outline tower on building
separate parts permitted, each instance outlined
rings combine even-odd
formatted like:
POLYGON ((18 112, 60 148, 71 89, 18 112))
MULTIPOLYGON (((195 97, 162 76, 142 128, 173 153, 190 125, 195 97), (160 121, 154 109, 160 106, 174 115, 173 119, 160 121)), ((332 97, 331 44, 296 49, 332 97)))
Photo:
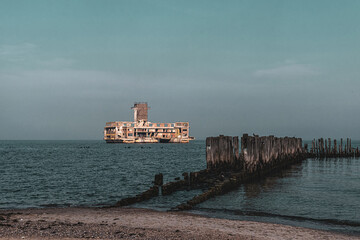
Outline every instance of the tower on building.
POLYGON ((135 102, 133 107, 132 108, 134 111, 134 122, 137 122, 142 120, 144 121, 148 121, 148 109, 150 109, 150 107, 148 107, 147 102, 135 102))

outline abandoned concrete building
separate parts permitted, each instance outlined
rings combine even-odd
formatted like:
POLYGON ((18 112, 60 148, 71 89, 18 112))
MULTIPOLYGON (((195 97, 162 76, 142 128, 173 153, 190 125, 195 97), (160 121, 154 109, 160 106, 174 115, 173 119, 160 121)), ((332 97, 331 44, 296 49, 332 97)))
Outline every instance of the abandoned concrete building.
POLYGON ((107 122, 104 128, 104 140, 108 143, 159 143, 157 142, 166 143, 187 143, 195 138, 189 136, 189 122, 161 123, 153 123, 148 121, 148 110, 150 108, 146 102, 136 102, 132 108, 134 111, 134 122, 126 121, 107 122))

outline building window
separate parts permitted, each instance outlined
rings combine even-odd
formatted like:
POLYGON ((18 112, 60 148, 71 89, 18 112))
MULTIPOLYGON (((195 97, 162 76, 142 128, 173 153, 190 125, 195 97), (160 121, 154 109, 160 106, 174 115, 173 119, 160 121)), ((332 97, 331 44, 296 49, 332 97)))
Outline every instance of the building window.
POLYGON ((128 136, 133 136, 133 134, 131 133, 129 133, 128 136))
POLYGON ((134 124, 131 124, 131 127, 134 127, 134 124))
POLYGON ((126 123, 124 123, 123 126, 126 126, 126 123))
POLYGON ((168 127, 168 124, 164 124, 164 127, 168 127))
POLYGON ((154 125, 152 123, 148 125, 151 127, 154 125))
POLYGON ((160 124, 157 124, 157 127, 160 127, 160 124))
POLYGON ((174 124, 171 124, 171 127, 174 127, 174 124))

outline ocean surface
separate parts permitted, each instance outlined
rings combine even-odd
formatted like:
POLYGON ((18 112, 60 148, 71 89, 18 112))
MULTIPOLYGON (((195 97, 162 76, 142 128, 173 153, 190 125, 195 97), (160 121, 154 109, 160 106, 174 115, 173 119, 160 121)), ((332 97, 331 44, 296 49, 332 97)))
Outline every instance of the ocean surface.
MULTIPOLYGON (((103 141, 0 141, 0 209, 9 209, 79 206, 105 206, 114 204, 120 199, 138 194, 150 187, 156 173, 163 173, 165 182, 172 181, 184 172, 198 171, 206 168, 205 151, 205 141, 197 140, 187 144, 143 144, 137 145, 107 144, 103 141)), ((308 159, 283 171, 275 176, 268 177, 260 181, 242 185, 237 189, 227 194, 213 198, 197 206, 191 212, 213 217, 278 223, 346 233, 360 236, 360 159, 345 158, 343 159, 308 159)), ((202 190, 181 191, 168 196, 161 196, 132 206, 166 211, 179 204, 185 202, 203 191, 202 190)), ((353 141, 353 146, 360 146, 360 141, 353 141)))

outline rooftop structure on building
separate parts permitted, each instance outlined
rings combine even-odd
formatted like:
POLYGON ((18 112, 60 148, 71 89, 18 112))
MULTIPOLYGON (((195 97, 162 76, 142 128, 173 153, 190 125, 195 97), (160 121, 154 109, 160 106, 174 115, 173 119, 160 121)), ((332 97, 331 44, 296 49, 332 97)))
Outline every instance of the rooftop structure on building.
POLYGON ((195 138, 189 136, 189 128, 190 130, 189 122, 157 123, 148 122, 148 110, 150 108, 146 102, 135 102, 132 108, 134 111, 134 121, 123 121, 107 122, 104 128, 104 140, 108 143, 178 143, 187 143, 195 138))

